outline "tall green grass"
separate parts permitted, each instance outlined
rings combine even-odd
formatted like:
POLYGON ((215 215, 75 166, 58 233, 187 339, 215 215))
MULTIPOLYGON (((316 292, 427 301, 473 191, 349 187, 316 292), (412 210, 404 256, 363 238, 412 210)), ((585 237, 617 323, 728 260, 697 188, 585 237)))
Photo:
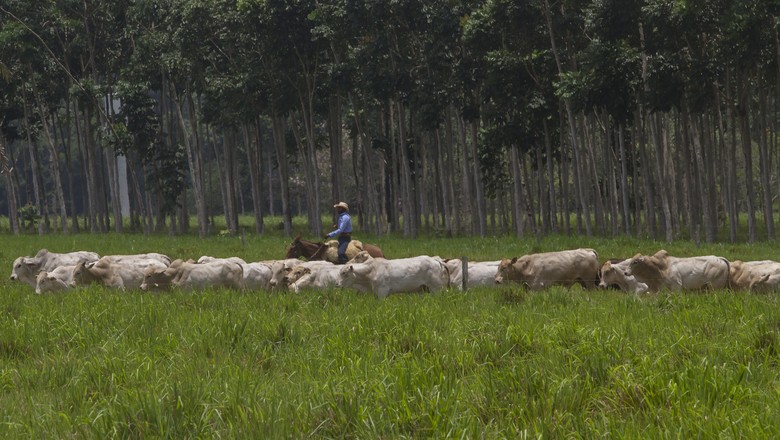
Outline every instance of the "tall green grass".
MULTIPOLYGON (((0 430, 4 438, 128 437, 201 438, 392 438, 429 437, 532 438, 611 437, 623 438, 700 437, 778 438, 780 431, 780 314, 777 295, 752 295, 727 291, 636 296, 615 292, 557 288, 533 293, 511 288, 391 296, 384 301, 352 291, 333 290, 300 294, 216 290, 193 294, 174 292, 163 294, 125 293, 94 287, 53 295, 34 296, 31 288, 5 280, 0 285, 0 430)), ((661 244, 647 241, 552 237, 541 240, 424 238, 413 241, 390 237, 374 240, 392 257, 428 254, 484 260, 541 251, 593 246, 602 258, 654 252, 664 246, 673 255, 719 254, 732 259, 778 258, 771 244, 696 246, 690 243, 661 244)), ((42 246, 60 252, 85 248, 102 254, 156 251, 183 258, 237 255, 250 260, 282 257, 288 238, 248 236, 246 247, 238 237, 199 238, 108 234, 102 235, 4 237, 0 260, 10 273, 13 257, 33 254, 42 246)))

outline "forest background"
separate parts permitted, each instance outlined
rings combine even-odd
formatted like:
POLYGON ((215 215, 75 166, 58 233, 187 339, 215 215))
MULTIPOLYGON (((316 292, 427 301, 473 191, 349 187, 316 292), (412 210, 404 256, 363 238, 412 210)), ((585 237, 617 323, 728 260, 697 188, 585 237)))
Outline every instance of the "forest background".
POLYGON ((238 233, 240 216, 251 215, 254 232, 263 233, 268 217, 291 235, 293 216, 305 215, 310 233, 319 234, 335 200, 347 200, 363 232, 415 237, 419 234, 540 236, 555 233, 711 241, 774 240, 776 219, 780 214, 780 161, 778 143, 780 99, 780 4, 766 0, 560 0, 505 1, 241 0, 35 1, 3 0, 0 13, 0 213, 7 215, 9 232, 189 232, 192 223, 201 237, 215 232, 215 216, 224 217, 226 232, 238 233))

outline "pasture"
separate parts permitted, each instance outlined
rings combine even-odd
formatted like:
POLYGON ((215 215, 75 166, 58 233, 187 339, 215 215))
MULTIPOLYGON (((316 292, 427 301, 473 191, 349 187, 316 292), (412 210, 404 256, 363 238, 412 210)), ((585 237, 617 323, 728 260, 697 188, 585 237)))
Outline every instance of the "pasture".
MULTIPOLYGON (((175 258, 196 258, 201 255, 238 256, 248 260, 282 258, 288 237, 248 235, 246 247, 237 237, 178 237, 106 234, 69 236, 3 236, 0 264, 6 271, 0 296, 0 431, 5 438, 127 437, 200 438, 414 438, 425 437, 506 438, 660 438, 723 437, 778 438, 780 434, 780 311, 777 294, 753 295, 728 291, 633 296, 611 291, 554 288, 533 294, 516 287, 391 296, 385 300, 351 291, 330 290, 303 294, 217 290, 198 293, 123 293, 96 287, 38 296, 28 286, 8 281, 13 259, 45 247, 52 251, 91 250, 103 254, 157 251, 175 258)), ((425 254, 481 260, 578 247, 593 247, 602 260, 665 249, 675 256, 717 254, 733 260, 780 259, 773 243, 699 246, 686 242, 665 244, 628 238, 617 239, 550 237, 537 241, 512 238, 355 238, 379 244, 390 258, 425 254)))

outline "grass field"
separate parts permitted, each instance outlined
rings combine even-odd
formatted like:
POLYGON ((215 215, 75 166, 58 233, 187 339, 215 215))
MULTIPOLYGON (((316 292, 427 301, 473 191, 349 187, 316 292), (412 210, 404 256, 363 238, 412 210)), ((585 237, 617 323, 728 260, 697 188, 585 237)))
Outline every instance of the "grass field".
MULTIPOLYGON (((392 296, 383 301, 357 292, 333 290, 296 295, 260 292, 209 291, 192 295, 176 292, 155 295, 88 288, 57 295, 34 295, 31 288, 5 280, 0 283, 0 437, 5 438, 216 438, 401 438, 405 437, 526 438, 780 438, 780 312, 777 295, 752 295, 727 291, 633 296, 612 292, 554 288, 537 294, 509 288, 392 296)), ((550 237, 539 242, 512 238, 407 240, 385 236, 375 240, 391 258, 425 254, 485 260, 541 251, 593 246, 602 260, 665 249, 674 255, 718 254, 731 259, 780 259, 773 243, 749 245, 719 244, 699 247, 685 242, 666 244, 630 239, 550 237)), ((282 258, 288 238, 248 236, 246 246, 236 237, 205 238, 107 234, 70 236, 4 236, 0 262, 9 275, 13 259, 45 247, 53 251, 92 250, 101 254, 158 251, 174 257, 240 256, 248 260, 282 258)))

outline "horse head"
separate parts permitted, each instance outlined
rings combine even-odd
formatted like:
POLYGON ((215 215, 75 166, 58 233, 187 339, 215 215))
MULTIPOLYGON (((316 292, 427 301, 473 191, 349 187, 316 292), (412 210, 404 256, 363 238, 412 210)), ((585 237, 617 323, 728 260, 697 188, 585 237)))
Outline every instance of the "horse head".
POLYGON ((284 258, 298 258, 302 257, 306 259, 311 259, 314 254, 319 250, 323 243, 319 242, 313 242, 305 240, 302 240, 299 233, 293 240, 288 247, 286 257, 284 258))
POLYGON ((298 258, 303 255, 303 251, 301 243, 301 236, 299 233, 288 246, 285 258, 287 259, 292 258, 298 258))

